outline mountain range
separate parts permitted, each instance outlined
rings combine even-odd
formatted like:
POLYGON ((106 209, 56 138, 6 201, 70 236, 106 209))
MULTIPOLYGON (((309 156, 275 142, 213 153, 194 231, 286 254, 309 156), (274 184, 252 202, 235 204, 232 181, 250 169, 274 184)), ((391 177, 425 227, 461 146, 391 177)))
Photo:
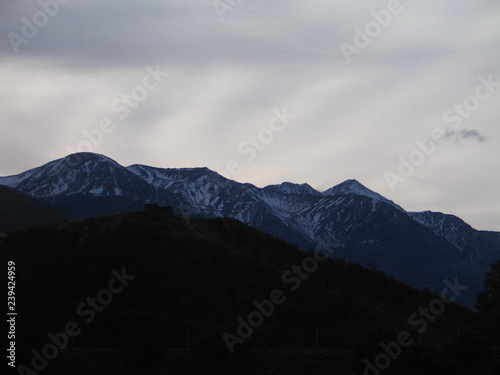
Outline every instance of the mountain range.
POLYGON ((251 184, 232 181, 206 168, 159 168, 137 164, 125 167, 105 156, 92 153, 77 153, 16 175, 0 178, 0 184, 16 189, 34 198, 47 202, 76 217, 87 217, 142 210, 147 202, 171 206, 188 221, 190 217, 228 217, 236 219, 264 232, 287 241, 305 251, 316 249, 332 256, 374 268, 414 287, 441 291, 445 280, 457 280, 468 287, 459 302, 470 307, 474 306, 476 294, 483 287, 484 275, 492 263, 500 259, 500 232, 475 230, 458 217, 436 212, 407 212, 397 204, 364 186, 356 180, 348 180, 323 192, 319 192, 307 184, 284 183, 259 188, 251 184))

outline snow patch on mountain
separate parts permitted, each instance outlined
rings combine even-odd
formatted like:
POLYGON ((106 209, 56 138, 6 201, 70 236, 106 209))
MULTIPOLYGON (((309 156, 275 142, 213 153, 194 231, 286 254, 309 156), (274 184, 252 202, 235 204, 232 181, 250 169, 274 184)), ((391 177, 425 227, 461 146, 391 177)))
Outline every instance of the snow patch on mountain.
POLYGON ((383 202, 391 205, 401 211, 405 212, 403 208, 396 204, 394 202, 367 188, 356 180, 354 179, 349 179, 321 193, 326 196, 344 195, 353 194, 364 196, 372 199, 378 202, 383 202))
POLYGON ((421 212, 407 212, 408 215, 418 222, 426 226, 439 236, 444 238, 461 250, 464 250, 467 242, 467 238, 471 232, 475 232, 476 230, 459 218, 453 215, 445 214, 440 212, 426 211, 421 212))

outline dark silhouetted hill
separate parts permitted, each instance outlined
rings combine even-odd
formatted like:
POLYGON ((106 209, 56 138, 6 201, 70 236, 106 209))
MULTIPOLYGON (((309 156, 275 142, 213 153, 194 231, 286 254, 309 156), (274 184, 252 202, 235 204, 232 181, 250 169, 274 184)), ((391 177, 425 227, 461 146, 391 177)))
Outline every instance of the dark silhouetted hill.
POLYGON ((18 362, 29 365, 33 349, 40 351, 49 341, 48 334, 62 331, 68 322, 75 322, 81 331, 55 359, 50 360, 46 372, 52 374, 116 374, 120 373, 183 374, 363 374, 366 360, 373 361, 382 352, 381 343, 388 344, 396 340, 400 332, 406 331, 412 341, 383 373, 390 374, 493 374, 497 364, 493 344, 477 313, 453 304, 445 304, 444 311, 433 312, 423 335, 418 332, 423 323, 414 323, 423 311, 435 311, 441 298, 427 291, 418 291, 381 273, 339 260, 327 260, 305 266, 304 260, 313 255, 233 219, 189 219, 158 212, 137 212, 85 219, 13 233, 0 246, 0 257, 4 265, 9 260, 16 263, 16 287, 18 362), (236 335, 239 316, 246 321, 256 308, 254 303, 269 299, 273 290, 280 290, 286 298, 243 343, 235 345, 235 354, 230 354, 221 336, 226 332, 236 335), (113 270, 129 275, 128 285, 109 297, 109 288, 118 289, 119 283, 110 283, 113 270), (299 283, 297 273, 291 282, 292 271, 300 266, 304 275, 299 283))
POLYGON ((0 233, 5 233, 37 226, 44 225, 71 219, 71 215, 59 209, 48 203, 31 197, 14 189, 0 185, 0 233))

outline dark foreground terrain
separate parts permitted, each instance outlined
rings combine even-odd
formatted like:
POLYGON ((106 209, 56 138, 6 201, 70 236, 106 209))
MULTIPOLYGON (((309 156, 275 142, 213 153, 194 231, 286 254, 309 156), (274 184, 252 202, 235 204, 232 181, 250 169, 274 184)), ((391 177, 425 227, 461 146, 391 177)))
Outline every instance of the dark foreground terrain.
MULTIPOLYGON (((444 300, 439 296, 410 288, 378 271, 300 251, 284 242, 231 219, 186 219, 166 213, 137 212, 81 220, 14 233, 0 244, 1 264, 15 263, 16 324, 15 328, 16 366, 9 373, 38 374, 369 374, 498 374, 500 361, 494 330, 474 312, 444 300)), ((454 280, 442 281, 449 299, 461 291, 454 280)))

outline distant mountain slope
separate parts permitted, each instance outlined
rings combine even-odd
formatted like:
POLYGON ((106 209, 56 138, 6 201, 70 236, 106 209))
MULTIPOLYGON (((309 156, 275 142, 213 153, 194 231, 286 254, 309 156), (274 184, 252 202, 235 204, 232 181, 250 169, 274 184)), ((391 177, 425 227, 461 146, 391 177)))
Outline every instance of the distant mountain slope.
POLYGON ((14 189, 0 185, 0 233, 5 233, 37 226, 67 220, 72 218, 72 216, 47 203, 31 197, 14 189))
POLYGON ((436 234, 444 238, 449 242, 457 247, 472 260, 489 265, 500 259, 500 232, 486 231, 476 230, 459 218, 453 215, 446 214, 439 212, 425 211, 423 212, 409 212, 408 214, 415 220, 426 226, 436 234))
POLYGON ((9 186, 26 193, 33 197, 44 200, 77 217, 85 217, 117 213, 127 210, 141 210, 144 204, 144 196, 153 196, 154 189, 145 182, 111 159, 103 155, 88 153, 72 154, 65 158, 56 160, 14 176, 0 177, 0 184, 9 186))
POLYGON ((355 180, 348 180, 323 192, 317 191, 307 184, 284 183, 259 188, 251 184, 232 181, 206 168, 160 168, 136 164, 125 168, 102 154, 78 153, 46 164, 15 176, 0 177, 0 183, 20 190, 32 196, 46 201, 76 216, 84 217, 112 214, 127 211, 141 210, 144 204, 153 202, 174 207, 176 211, 186 217, 227 217, 234 218, 306 250, 321 247, 330 252, 332 257, 339 257, 365 265, 370 265, 418 288, 426 287, 437 290, 445 278, 461 277, 471 287, 461 296, 461 302, 473 307, 476 293, 483 288, 483 279, 492 259, 500 258, 500 243, 495 240, 497 234, 479 236, 464 223, 453 221, 453 225, 440 226, 438 219, 405 212, 401 207, 355 180))
POLYGON ((320 196, 324 194, 318 191, 317 191, 309 185, 305 183, 301 184, 296 184, 289 182, 284 182, 278 185, 270 185, 263 188, 264 191, 287 194, 306 195, 313 195, 320 196))

